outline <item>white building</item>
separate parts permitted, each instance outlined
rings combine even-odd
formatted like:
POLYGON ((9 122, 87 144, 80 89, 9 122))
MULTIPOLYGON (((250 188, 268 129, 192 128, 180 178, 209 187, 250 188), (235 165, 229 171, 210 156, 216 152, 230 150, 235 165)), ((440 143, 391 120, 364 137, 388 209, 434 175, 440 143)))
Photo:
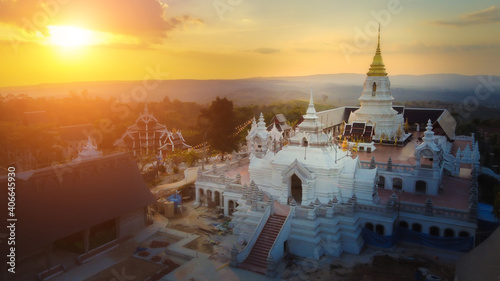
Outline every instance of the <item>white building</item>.
POLYGON ((371 231, 383 237, 406 229, 418 235, 437 236, 453 239, 461 237, 471 242, 477 227, 477 189, 476 170, 479 164, 479 151, 474 137, 455 137, 454 132, 455 121, 446 110, 422 109, 409 109, 393 106, 390 85, 382 60, 379 42, 374 60, 367 75, 360 108, 339 108, 317 113, 314 107, 312 92, 306 114, 295 135, 290 137, 288 146, 274 145, 277 141, 273 133, 267 131, 262 113, 257 124, 255 119, 247 136, 248 158, 238 159, 224 167, 199 173, 196 185, 196 204, 205 204, 209 201, 218 201, 216 205, 224 210, 224 214, 233 216, 234 234, 248 245, 241 251, 233 249, 231 265, 273 275, 275 264, 288 252, 299 256, 317 259, 324 255, 339 257, 344 252, 356 254, 361 252, 365 243, 364 233, 371 231), (363 122, 362 134, 368 137, 351 143, 345 151, 337 143, 338 137, 344 136, 348 126, 363 122), (426 129, 422 138, 419 130, 400 132, 405 117, 426 129), (365 146, 377 148, 354 151, 364 145, 358 141, 371 141, 365 146), (404 141, 398 141, 399 135, 404 134, 404 141), (320 124, 325 118, 330 124, 320 124), (388 141, 380 139, 383 133, 388 141))
POLYGON ((379 34, 376 52, 364 83, 364 88, 361 97, 359 98, 360 104, 360 108, 350 114, 349 120, 349 124, 354 127, 354 123, 361 123, 367 126, 374 126, 374 131, 373 140, 392 140, 403 137, 401 132, 404 127, 403 115, 397 112, 393 107, 392 101, 394 100, 391 93, 390 86, 390 82, 386 72, 381 53, 380 46, 380 34, 379 34))

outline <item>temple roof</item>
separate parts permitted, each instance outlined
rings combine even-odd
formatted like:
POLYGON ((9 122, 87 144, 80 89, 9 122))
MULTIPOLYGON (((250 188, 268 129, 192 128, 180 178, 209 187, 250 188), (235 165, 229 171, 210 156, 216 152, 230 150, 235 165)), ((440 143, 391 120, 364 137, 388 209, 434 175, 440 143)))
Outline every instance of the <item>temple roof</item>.
MULTIPOLYGON (((420 108, 407 108, 403 106, 393 106, 392 108, 396 110, 399 114, 403 114, 404 120, 411 124, 426 124, 429 118, 432 120, 434 132, 446 135, 450 139, 454 139, 456 126, 456 121, 448 110, 444 109, 420 108)), ((323 111, 317 113, 318 116, 324 124, 324 128, 340 125, 343 122, 348 122, 350 114, 358 108, 356 107, 342 107, 323 111)))
POLYGON ((168 148, 170 151, 174 147, 177 149, 186 149, 192 147, 184 143, 185 141, 180 131, 174 133, 168 130, 166 126, 159 123, 155 117, 150 113, 146 103, 144 109, 144 110, 137 119, 135 123, 129 126, 122 136, 114 142, 114 146, 122 147, 132 149, 138 149, 146 147, 153 148, 164 149, 168 148), (134 142, 136 142, 136 146, 134 147, 134 142))
POLYGON ((80 125, 63 126, 58 128, 59 133, 62 140, 68 142, 75 142, 83 141, 87 140, 87 139, 89 135, 92 130, 92 125, 90 124, 78 124, 80 125))
POLYGON ((30 126, 31 125, 47 124, 54 123, 54 120, 53 120, 48 116, 46 111, 35 111, 31 112, 24 112, 23 115, 23 124, 30 126))
MULTIPOLYGON (((116 218, 145 207, 156 200, 149 190, 141 175, 136 163, 128 154, 114 154, 94 159, 31 171, 16 174, 16 217, 20 223, 16 225, 16 249, 20 255, 31 253, 45 246, 54 241, 76 233, 90 227, 116 218)), ((7 193, 7 177, 0 177, 0 184, 7 193)), ((7 196, 0 196, 0 203, 7 206, 7 196)))

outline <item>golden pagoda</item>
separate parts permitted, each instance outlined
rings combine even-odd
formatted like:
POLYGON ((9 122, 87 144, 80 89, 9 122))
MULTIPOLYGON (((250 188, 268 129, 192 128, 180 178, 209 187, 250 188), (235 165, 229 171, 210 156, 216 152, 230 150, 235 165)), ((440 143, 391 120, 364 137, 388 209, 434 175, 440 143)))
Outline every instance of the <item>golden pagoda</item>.
POLYGON ((369 71, 366 76, 387 76, 387 74, 385 70, 385 67, 381 53, 380 46, 380 25, 379 23, 378 42, 376 52, 373 58, 373 62, 370 66, 369 71))

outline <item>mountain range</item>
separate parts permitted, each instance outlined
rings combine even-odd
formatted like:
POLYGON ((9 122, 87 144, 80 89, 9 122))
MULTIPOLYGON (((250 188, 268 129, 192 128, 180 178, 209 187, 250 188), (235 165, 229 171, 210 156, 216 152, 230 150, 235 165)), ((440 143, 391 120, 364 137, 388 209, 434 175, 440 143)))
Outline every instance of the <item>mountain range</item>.
MULTIPOLYGON (((202 104, 207 104, 218 96, 233 100, 236 105, 265 104, 296 99, 307 100, 312 86, 316 101, 339 106, 346 105, 359 105, 358 99, 362 91, 365 74, 346 74, 321 74, 306 76, 274 77, 262 77, 228 80, 202 80, 186 79, 150 81, 150 85, 157 85, 146 90, 148 100, 153 101, 162 100, 166 95, 172 100, 190 101, 202 104)), ((500 82, 500 76, 468 76, 456 74, 429 74, 427 75, 394 75, 390 76, 392 94, 395 99, 395 104, 408 102, 433 101, 448 103, 463 103, 469 97, 473 97, 477 88, 480 88, 482 96, 489 96, 485 99, 480 100, 481 106, 494 107, 500 103, 500 90, 490 85, 484 85, 485 81, 500 82)), ((140 89, 144 83, 143 81, 92 81, 87 82, 50 83, 26 86, 4 87, 0 89, 0 95, 15 94, 24 94, 34 97, 60 97, 65 96, 72 92, 77 93, 87 91, 89 97, 118 98, 125 102, 134 100, 134 95, 141 93, 133 90, 140 89)))

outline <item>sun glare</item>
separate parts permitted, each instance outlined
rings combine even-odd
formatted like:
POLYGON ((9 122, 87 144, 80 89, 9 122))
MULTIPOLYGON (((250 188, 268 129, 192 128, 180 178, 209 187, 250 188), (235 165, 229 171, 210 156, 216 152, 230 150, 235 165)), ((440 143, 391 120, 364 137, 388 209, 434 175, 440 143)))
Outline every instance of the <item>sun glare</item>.
POLYGON ((67 47, 74 47, 90 45, 94 44, 94 35, 92 31, 72 26, 48 26, 50 36, 49 40, 51 44, 58 46, 67 47))

